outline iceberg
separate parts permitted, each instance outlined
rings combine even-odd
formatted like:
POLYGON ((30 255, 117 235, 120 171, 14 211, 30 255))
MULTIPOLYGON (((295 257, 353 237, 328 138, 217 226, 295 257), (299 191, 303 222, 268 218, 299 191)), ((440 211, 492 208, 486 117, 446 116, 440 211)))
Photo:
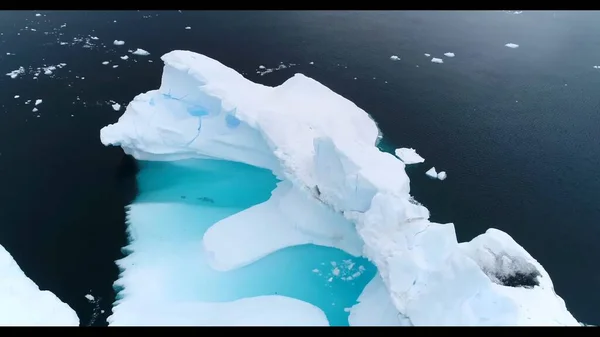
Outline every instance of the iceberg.
POLYGON ((429 177, 432 178, 434 178, 434 179, 438 177, 438 174, 434 166, 424 173, 429 177))
MULTIPOLYGON (((429 221, 429 211, 411 197, 409 179, 402 161, 376 147, 381 136, 377 125, 365 111, 318 82, 301 74, 295 75, 276 88, 253 83, 234 70, 206 56, 188 51, 176 50, 161 56, 165 64, 160 88, 135 97, 118 121, 101 129, 100 138, 104 145, 120 146, 126 154, 145 161, 179 161, 187 159, 216 159, 241 163, 272 171, 280 182, 267 201, 222 219, 206 231, 201 242, 202 250, 210 257, 213 268, 228 270, 242 267, 286 246, 312 243, 341 249, 352 255, 361 254, 377 267, 379 274, 364 290, 357 305, 350 309, 350 324, 421 325, 580 325, 554 290, 550 277, 541 265, 506 233, 492 229, 469 242, 458 243, 453 223, 440 224, 429 221)), ((198 303, 170 308, 138 297, 121 303, 119 308, 129 305, 130 325, 139 323, 135 317, 154 317, 168 313, 181 323, 199 324, 193 312, 204 312, 198 303)), ((245 324, 263 309, 275 314, 283 299, 274 300, 256 310, 244 304, 240 302, 227 302, 227 309, 220 309, 211 304, 211 319, 202 320, 207 324, 225 324, 217 313, 223 310, 248 314, 245 324)), ((324 323, 316 313, 306 324, 324 323)), ((152 268, 148 267, 148 278, 152 278, 152 268)))
POLYGON ((395 150, 395 155, 407 165, 421 163, 425 161, 425 159, 418 154, 417 154, 416 150, 415 150, 411 148, 399 148, 395 150))
POLYGON ((0 244, 0 326, 79 326, 79 319, 75 311, 57 297, 51 291, 41 291, 35 283, 24 274, 10 254, 0 244))

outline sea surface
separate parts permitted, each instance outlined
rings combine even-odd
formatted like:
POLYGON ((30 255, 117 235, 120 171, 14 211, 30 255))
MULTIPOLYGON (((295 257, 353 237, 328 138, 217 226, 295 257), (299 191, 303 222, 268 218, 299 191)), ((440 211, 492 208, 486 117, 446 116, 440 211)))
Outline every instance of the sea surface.
POLYGON ((122 248, 128 244, 124 209, 137 198, 145 167, 127 157, 117 148, 105 148, 99 141, 99 128, 116 121, 135 95, 159 87, 162 67, 160 55, 175 49, 191 50, 210 56, 259 83, 276 86, 298 72, 318 80, 371 114, 383 131, 385 148, 414 147, 426 160, 424 164, 408 168, 413 196, 428 207, 435 222, 454 222, 460 241, 469 240, 493 226, 507 232, 539 261, 552 276, 555 288, 577 320, 590 324, 600 324, 600 270, 597 266, 600 255, 600 179, 598 172, 600 164, 600 68, 600 12, 419 11, 352 12, 342 11, 182 11, 0 11, 0 238, 0 243, 12 254, 25 273, 43 289, 48 289, 78 312, 82 325, 105 325, 115 298, 113 284, 120 274, 115 261, 124 258, 122 248), (423 173, 432 166, 449 173, 446 181, 429 180, 423 173), (146 49, 150 56, 136 56, 127 50, 146 49), (25 70, 14 78, 4 75, 22 66, 25 70), (432 57, 442 58, 443 64, 431 63, 432 57), (119 112, 111 107, 115 102, 123 106, 119 112), (506 48, 507 43, 519 44, 518 48, 506 48), (91 293, 96 301, 84 298, 91 293))

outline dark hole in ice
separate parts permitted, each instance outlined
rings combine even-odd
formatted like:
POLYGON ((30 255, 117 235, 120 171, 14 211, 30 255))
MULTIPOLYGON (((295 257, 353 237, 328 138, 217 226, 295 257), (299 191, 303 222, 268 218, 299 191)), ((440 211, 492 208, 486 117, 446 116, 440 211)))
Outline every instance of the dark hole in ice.
POLYGON ((496 275, 496 277, 500 283, 502 285, 510 287, 522 287, 530 289, 534 287, 539 285, 538 277, 542 275, 536 270, 535 271, 527 272, 526 273, 519 271, 511 275, 496 275))

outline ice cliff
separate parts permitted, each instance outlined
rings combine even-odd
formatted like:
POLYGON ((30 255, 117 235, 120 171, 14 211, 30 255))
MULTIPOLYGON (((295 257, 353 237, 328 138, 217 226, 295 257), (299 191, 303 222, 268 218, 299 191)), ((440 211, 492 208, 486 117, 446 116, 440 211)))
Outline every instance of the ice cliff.
POLYGON ((453 224, 430 223, 428 210, 412 199, 404 163, 392 155, 378 150, 379 131, 376 124, 365 111, 311 78, 297 74, 278 87, 269 87, 251 82, 232 69, 208 57, 188 51, 173 51, 161 57, 165 64, 160 88, 135 97, 117 123, 104 127, 100 133, 102 144, 118 146, 137 159, 169 161, 193 158, 210 158, 240 162, 271 170, 282 180, 269 200, 216 223, 204 234, 203 247, 211 258, 211 265, 218 270, 230 270, 249 264, 274 251, 293 245, 311 243, 339 248, 353 255, 364 255, 378 267, 379 274, 366 288, 351 311, 349 320, 351 325, 579 325, 553 290, 552 282, 545 269, 506 233, 492 229, 469 242, 458 243, 453 224))
POLYGON ((10 254, 0 245, 0 326, 79 326, 79 319, 76 313, 70 307, 49 291, 41 291, 35 283, 24 274, 10 254))

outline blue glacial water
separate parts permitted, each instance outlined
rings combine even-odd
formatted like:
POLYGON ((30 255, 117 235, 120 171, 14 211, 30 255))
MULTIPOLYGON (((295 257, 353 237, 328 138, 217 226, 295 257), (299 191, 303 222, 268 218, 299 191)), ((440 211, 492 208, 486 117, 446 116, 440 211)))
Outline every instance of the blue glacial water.
POLYGON ((126 302, 128 296, 140 296, 171 301, 194 301, 215 302, 230 301, 246 297, 277 294, 302 300, 321 308, 326 314, 331 325, 340 326, 348 325, 348 312, 344 309, 352 306, 366 285, 376 273, 376 268, 365 259, 353 257, 341 250, 313 245, 291 247, 275 252, 252 264, 232 271, 222 272, 211 269, 202 251, 202 238, 206 230, 217 221, 268 199, 278 180, 268 171, 237 163, 211 160, 190 160, 174 162, 139 162, 138 184, 139 195, 128 209, 129 255, 117 262, 126 276, 118 280, 119 298, 126 302), (149 270, 153 277, 147 277, 149 270))

